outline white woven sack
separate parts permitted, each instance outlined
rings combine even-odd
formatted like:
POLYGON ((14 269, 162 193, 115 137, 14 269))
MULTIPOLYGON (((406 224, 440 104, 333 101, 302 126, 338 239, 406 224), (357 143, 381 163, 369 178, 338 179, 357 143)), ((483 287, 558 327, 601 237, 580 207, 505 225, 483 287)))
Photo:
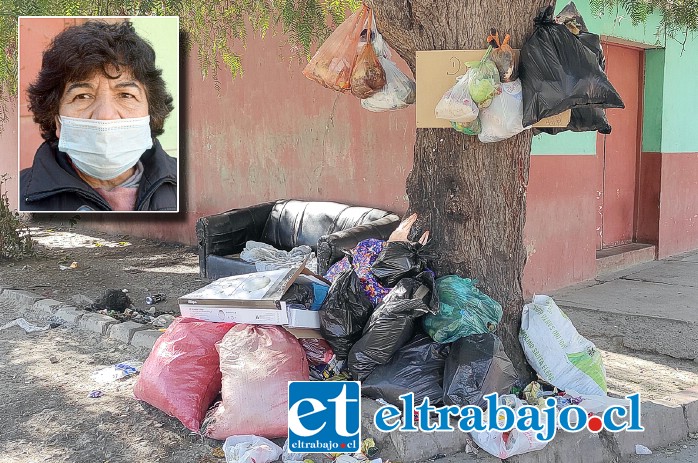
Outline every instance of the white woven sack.
POLYGON ((579 334, 569 319, 549 296, 539 295, 533 297, 533 302, 524 306, 519 338, 528 362, 543 379, 562 390, 572 389, 582 394, 606 396, 606 377, 601 355, 593 343, 579 334))

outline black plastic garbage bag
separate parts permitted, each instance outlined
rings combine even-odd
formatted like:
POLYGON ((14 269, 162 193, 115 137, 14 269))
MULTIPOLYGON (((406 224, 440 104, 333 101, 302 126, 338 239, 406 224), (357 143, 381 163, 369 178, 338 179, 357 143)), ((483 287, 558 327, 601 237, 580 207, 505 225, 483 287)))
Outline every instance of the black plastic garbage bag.
POLYGON ((387 363, 396 351, 408 342, 413 337, 417 319, 427 313, 436 313, 439 307, 434 278, 432 272, 422 272, 414 278, 404 278, 386 295, 382 302, 372 314, 364 330, 363 336, 354 344, 349 353, 348 360, 349 371, 355 379, 364 380, 373 370, 376 366, 387 363))
MULTIPOLYGON (((545 132, 543 133, 555 134, 569 130, 574 132, 593 131, 597 131, 603 134, 611 134, 611 127, 607 119, 605 112, 602 108, 590 106, 583 107, 577 107, 572 109, 570 122, 566 127, 560 128, 544 128, 538 129, 534 128, 534 134, 545 132)), ((581 16, 576 9, 573 2, 570 2, 557 17, 558 22, 566 20, 574 20, 578 28, 577 38, 586 48, 594 53, 602 70, 605 70, 605 59, 599 35, 588 32, 581 16)))
POLYGON ((579 132, 592 131, 597 131, 602 134, 610 134, 612 129, 602 108, 592 107, 582 107, 578 108, 572 108, 570 122, 566 127, 560 128, 534 128, 534 134, 543 133, 555 134, 567 131, 579 132))
POLYGON ((362 383, 362 394, 375 399, 381 398, 392 404, 400 405, 399 395, 414 391, 416 405, 420 404, 425 397, 429 397, 431 405, 441 403, 443 396, 443 374, 445 362, 451 345, 434 342, 429 336, 422 332, 418 332, 409 343, 402 347, 387 364, 377 366, 373 371, 362 383))
POLYGON ((485 409, 486 403, 482 396, 495 392, 501 395, 508 394, 517 380, 516 370, 506 354, 499 338, 491 333, 472 335, 458 340, 451 345, 451 350, 446 362, 444 374, 444 403, 448 405, 477 405, 485 409))
POLYGON ((583 106, 592 105, 603 108, 624 108, 621 97, 613 87, 599 65, 597 56, 585 47, 583 43, 564 26, 552 20, 553 7, 547 7, 536 20, 536 29, 521 50, 519 68, 523 91, 523 126, 529 126, 544 118, 558 114, 568 109, 583 106))
POLYGON ((572 31, 574 30, 588 32, 587 26, 586 25, 574 2, 571 2, 565 6, 555 18, 558 23, 567 25, 568 29, 572 31))
POLYGON ((417 242, 397 241, 388 241, 371 268, 372 272, 381 284, 387 287, 393 287, 403 278, 413 277, 420 273, 427 267, 428 263, 433 257, 433 249, 431 243, 424 245, 417 242))
POLYGON ((337 276, 329 290, 326 298, 319 311, 321 333, 326 341, 330 344, 338 360, 346 360, 352 345, 361 338, 365 326, 373 310, 372 304, 361 288, 360 281, 352 267, 337 276))
POLYGON ((282 297, 281 300, 291 304, 299 304, 305 306, 306 309, 310 309, 314 301, 314 290, 312 284, 307 284, 293 283, 282 297))

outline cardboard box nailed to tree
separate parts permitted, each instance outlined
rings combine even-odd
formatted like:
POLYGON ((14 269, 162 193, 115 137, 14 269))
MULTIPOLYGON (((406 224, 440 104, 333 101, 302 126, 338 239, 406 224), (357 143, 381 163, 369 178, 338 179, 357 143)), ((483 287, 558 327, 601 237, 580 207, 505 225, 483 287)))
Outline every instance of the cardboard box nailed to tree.
MULTIPOLYGON (((450 50, 418 51, 416 55, 416 89, 416 128, 451 128, 450 121, 443 119, 439 119, 435 117, 434 109, 445 92, 455 84, 458 77, 464 75, 468 69, 466 63, 480 60, 486 52, 485 50, 450 50)), ((571 111, 567 110, 557 115, 544 119, 533 125, 533 127, 565 127, 570 123, 571 111)), ((518 60, 518 50, 514 50, 517 58, 518 60)))

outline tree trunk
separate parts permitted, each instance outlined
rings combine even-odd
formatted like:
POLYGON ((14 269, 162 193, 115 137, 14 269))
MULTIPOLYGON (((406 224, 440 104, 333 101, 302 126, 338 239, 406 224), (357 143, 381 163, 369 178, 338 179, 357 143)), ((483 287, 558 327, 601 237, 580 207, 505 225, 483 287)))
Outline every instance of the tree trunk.
MULTIPOLYGON (((454 274, 478 280, 478 288, 502 304, 504 315, 497 331, 522 380, 527 383, 531 374, 518 339, 518 335, 523 305, 522 276, 527 255, 523 242, 527 185, 529 174, 532 132, 526 131, 504 142, 484 144, 475 137, 468 136, 451 129, 417 129, 413 169, 406 181, 410 212, 417 212, 420 217, 416 232, 428 229, 441 256, 434 268, 438 275, 454 274)), ((520 48, 533 29, 533 21, 540 8, 551 3, 543 0, 485 1, 441 0, 369 0, 368 4, 374 8, 377 26, 386 40, 415 71, 416 50, 462 49, 485 49, 490 28, 497 28, 502 39, 505 33, 511 34, 512 48, 520 48)))

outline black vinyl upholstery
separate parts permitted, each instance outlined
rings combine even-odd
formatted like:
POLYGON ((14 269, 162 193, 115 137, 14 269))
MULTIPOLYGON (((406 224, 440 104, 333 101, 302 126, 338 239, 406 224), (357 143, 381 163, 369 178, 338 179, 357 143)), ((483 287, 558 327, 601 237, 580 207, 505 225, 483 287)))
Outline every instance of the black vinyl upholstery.
POLYGON ((288 250, 301 245, 308 245, 318 253, 318 272, 324 274, 331 265, 343 256, 343 250, 352 248, 360 241, 370 238, 386 239, 399 223, 399 217, 387 211, 373 208, 347 205, 334 202, 318 201, 281 200, 238 209, 202 218, 197 221, 196 230, 199 246, 200 273, 202 277, 211 278, 255 272, 254 266, 232 255, 239 254, 249 240, 265 242, 279 249, 288 250))

